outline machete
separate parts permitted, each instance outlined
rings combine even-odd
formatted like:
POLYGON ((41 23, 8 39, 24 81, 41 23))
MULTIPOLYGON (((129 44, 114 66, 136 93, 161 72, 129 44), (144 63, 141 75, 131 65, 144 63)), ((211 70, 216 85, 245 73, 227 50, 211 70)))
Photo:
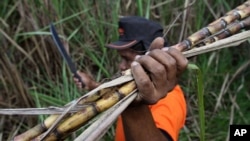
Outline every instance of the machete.
POLYGON ((65 60, 70 69, 70 70, 73 74, 75 78, 77 78, 82 84, 83 89, 85 86, 84 82, 81 78, 77 72, 77 70, 72 60, 66 51, 61 41, 60 40, 55 28, 52 22, 50 25, 50 31, 52 34, 53 39, 60 53, 65 60))

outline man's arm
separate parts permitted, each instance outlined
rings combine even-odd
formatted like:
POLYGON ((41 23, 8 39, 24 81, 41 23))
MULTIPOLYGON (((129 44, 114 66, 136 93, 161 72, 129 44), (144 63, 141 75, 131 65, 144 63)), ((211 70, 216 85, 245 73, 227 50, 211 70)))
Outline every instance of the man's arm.
MULTIPOLYGON (((154 120, 154 123, 156 126, 164 135, 169 141, 174 141, 178 140, 178 137, 180 130, 184 125, 186 120, 186 116, 187 110, 186 103, 183 91, 179 85, 177 85, 172 91, 168 93, 166 97, 158 101, 157 104, 152 105, 148 106, 154 120)), ((125 137, 124 133, 127 134, 131 134, 128 132, 131 130, 127 130, 126 133, 124 131, 122 120, 123 119, 120 115, 117 122, 116 135, 115 141, 125 141, 125 137)), ((134 122, 131 125, 140 127, 140 130, 133 131, 133 134, 137 134, 137 132, 144 132, 144 130, 148 131, 150 131, 142 127, 141 125, 146 125, 147 121, 145 119, 145 123, 137 122, 138 121, 137 116, 132 118, 134 122)), ((125 116, 127 116, 131 115, 128 113, 123 113, 128 115, 125 116)), ((136 113, 139 115, 140 111, 136 113)), ((148 136, 148 140, 152 140, 149 138, 148 136)), ((145 134, 147 133, 146 131, 145 134)))
POLYGON ((127 141, 168 141, 167 137, 164 134, 160 129, 156 127, 156 126, 149 108, 148 105, 141 104, 141 105, 130 107, 125 110, 122 114, 122 119, 124 130, 125 137, 127 141))
POLYGON ((165 97, 167 93, 171 91, 176 85, 178 80, 178 76, 185 70, 188 62, 181 52, 173 48, 164 51, 158 48, 163 47, 163 38, 155 39, 151 45, 152 49, 155 49, 145 55, 137 57, 131 66, 132 73, 134 78, 136 82, 139 93, 136 100, 138 104, 129 106, 122 114, 123 124, 125 136, 127 141, 148 141, 146 140, 152 141, 156 140, 159 141, 167 139, 161 131, 161 130, 157 128, 153 119, 151 111, 149 109, 147 104, 151 105, 157 103, 161 99, 165 97))

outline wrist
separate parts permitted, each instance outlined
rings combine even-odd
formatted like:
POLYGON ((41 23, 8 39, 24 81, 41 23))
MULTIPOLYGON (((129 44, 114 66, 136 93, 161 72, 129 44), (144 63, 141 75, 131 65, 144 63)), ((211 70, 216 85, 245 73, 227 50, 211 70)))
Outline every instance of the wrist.
POLYGON ((141 102, 135 102, 137 103, 132 103, 124 110, 125 114, 126 112, 130 112, 141 111, 141 109, 148 108, 148 105, 141 102))

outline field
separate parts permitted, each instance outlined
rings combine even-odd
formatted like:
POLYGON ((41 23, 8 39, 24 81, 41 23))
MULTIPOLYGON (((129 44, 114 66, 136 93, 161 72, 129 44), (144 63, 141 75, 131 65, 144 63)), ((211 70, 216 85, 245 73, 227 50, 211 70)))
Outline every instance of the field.
MULTIPOLYGON (((49 24, 53 22, 71 56, 77 65, 77 68, 91 74, 97 81, 102 82, 113 77, 117 72, 117 66, 119 62, 117 53, 113 50, 105 48, 104 45, 118 38, 117 27, 118 16, 135 15, 142 16, 160 23, 164 28, 164 32, 171 45, 175 44, 183 40, 193 33, 217 19, 244 2, 243 0, 160 0, 116 0, 118 1, 106 0, 99 1, 91 0, 78 0, 74 1, 60 0, 61 1, 38 0, 34 1, 30 0, 1 0, 0 6, 0 108, 23 108, 57 106, 61 106, 83 95, 87 91, 79 91, 74 84, 70 72, 55 46, 49 31, 49 24)), ((221 141, 228 140, 229 136, 229 124, 250 124, 250 113, 248 112, 250 108, 250 55, 249 40, 236 47, 228 48, 189 58, 189 67, 181 77, 180 84, 184 90, 188 106, 188 112, 186 124, 181 132, 180 137, 180 141, 192 141, 196 140, 221 141), (204 104, 204 108, 202 107, 201 98, 203 98, 204 104), (200 87, 202 90, 197 92, 200 87)), ((11 140, 12 137, 23 132, 32 127, 45 118, 46 116, 42 115, 38 116, 17 115, 13 116, 0 115, 0 141, 11 140)), ((114 127, 112 127, 103 138, 103 140, 112 140, 114 135, 114 127)), ((74 138, 80 132, 77 132, 69 138, 74 138)))

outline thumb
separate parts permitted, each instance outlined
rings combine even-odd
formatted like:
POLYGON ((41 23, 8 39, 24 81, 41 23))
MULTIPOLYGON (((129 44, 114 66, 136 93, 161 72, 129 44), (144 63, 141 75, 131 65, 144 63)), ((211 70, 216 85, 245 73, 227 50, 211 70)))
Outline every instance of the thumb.
POLYGON ((150 46, 149 51, 156 49, 160 49, 164 47, 164 38, 160 37, 158 37, 154 39, 150 46))

